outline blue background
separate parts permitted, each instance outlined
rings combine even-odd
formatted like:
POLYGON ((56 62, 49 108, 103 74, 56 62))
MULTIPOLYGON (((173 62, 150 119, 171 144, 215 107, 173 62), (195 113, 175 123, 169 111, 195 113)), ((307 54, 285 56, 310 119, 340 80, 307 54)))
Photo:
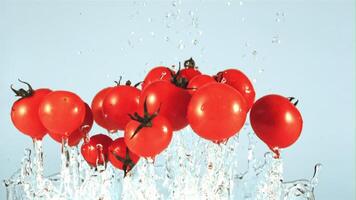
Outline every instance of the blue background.
MULTIPOLYGON (((351 0, 317 1, 281 1, 275 0, 253 1, 146 1, 43 1, 10 1, 0 0, 0 123, 1 130, 0 149, 0 179, 8 178, 19 166, 24 147, 31 147, 31 140, 17 131, 11 123, 9 112, 15 98, 9 87, 18 78, 31 82, 34 87, 71 90, 79 94, 85 101, 90 102, 97 91, 112 84, 121 75, 136 82, 141 80, 150 67, 161 64, 172 65, 192 56, 202 71, 211 74, 228 67, 236 67, 242 69, 254 82, 258 97, 271 93, 278 93, 287 96, 294 96, 300 99, 299 107, 304 119, 303 133, 297 143, 283 152, 286 180, 311 177, 314 164, 319 162, 324 165, 316 191, 317 199, 355 199, 355 33, 355 3, 351 0)), ((46 137, 44 146, 46 154, 46 173, 58 172, 60 146, 46 137)), ((268 150, 260 141, 258 144, 260 153, 268 150)), ((5 198, 5 189, 1 186, 0 193, 1 198, 5 198)), ((91 133, 102 131, 99 127, 95 127, 91 133)))

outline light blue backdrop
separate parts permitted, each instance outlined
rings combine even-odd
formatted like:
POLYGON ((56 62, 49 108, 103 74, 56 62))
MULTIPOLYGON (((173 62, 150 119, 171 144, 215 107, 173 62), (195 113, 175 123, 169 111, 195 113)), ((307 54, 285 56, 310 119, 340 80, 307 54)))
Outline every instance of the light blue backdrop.
MULTIPOLYGON (((314 164, 320 161, 324 165, 316 193, 318 199, 355 199, 355 193, 355 112, 355 5, 353 0, 313 1, 189 1, 70 1, 10 1, 0 0, 0 122, 1 132, 0 147, 0 180, 8 177, 18 168, 25 147, 31 146, 31 140, 16 131, 11 122, 9 112, 15 98, 8 86, 19 78, 31 82, 34 87, 48 87, 54 89, 64 89, 76 92, 88 103, 99 89, 111 85, 120 75, 135 82, 141 80, 150 67, 160 64, 175 64, 193 55, 201 70, 211 74, 227 67, 239 67, 254 80, 258 97, 271 93, 278 93, 288 96, 294 96, 300 99, 299 107, 304 118, 304 130, 298 142, 292 147, 284 151, 285 169, 285 176, 288 180, 311 176, 314 164)), ((47 138, 45 144, 47 174, 59 170, 59 146, 47 138)), ((0 199, 5 198, 5 189, 1 186, 0 199)), ((267 149, 260 141, 259 146, 261 153, 267 149)), ((99 127, 95 127, 93 132, 102 131, 99 127)))

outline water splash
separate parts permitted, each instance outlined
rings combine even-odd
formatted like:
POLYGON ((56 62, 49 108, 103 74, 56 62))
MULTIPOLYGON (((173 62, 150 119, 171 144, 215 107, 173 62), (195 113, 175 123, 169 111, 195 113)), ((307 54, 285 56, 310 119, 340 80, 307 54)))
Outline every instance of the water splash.
MULTIPOLYGON (((274 158, 271 152, 266 153, 262 159, 256 156, 256 135, 248 130, 248 123, 241 133, 218 145, 200 138, 188 128, 174 134, 171 145, 154 160, 141 159, 132 171, 124 178, 122 171, 114 168, 109 164, 100 165, 95 168, 88 166, 81 156, 77 147, 69 147, 66 141, 63 141, 63 145, 61 157, 62 166, 59 174, 48 176, 42 176, 44 190, 39 188, 37 179, 43 171, 36 166, 42 162, 38 157, 31 155, 32 151, 27 150, 20 169, 11 177, 4 181, 7 191, 7 199, 11 200, 18 199, 96 199, 108 200, 119 199, 240 199, 246 200, 251 199, 271 200, 276 199, 305 199, 314 200, 314 190, 318 182, 318 178, 321 165, 317 164, 312 178, 293 181, 283 181, 283 160, 274 158), (241 155, 244 146, 240 144, 240 135, 248 135, 248 142, 246 158, 247 167, 243 172, 239 171, 244 165, 236 158, 241 155)), ((36 143, 35 150, 42 152, 41 143, 36 143)))

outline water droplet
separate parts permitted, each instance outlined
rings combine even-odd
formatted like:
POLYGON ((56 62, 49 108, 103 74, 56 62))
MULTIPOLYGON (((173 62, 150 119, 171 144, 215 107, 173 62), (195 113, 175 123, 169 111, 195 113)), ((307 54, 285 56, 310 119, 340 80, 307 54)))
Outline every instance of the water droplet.
POLYGON ((245 3, 242 1, 240 1, 239 4, 241 6, 245 3))
POLYGON ((197 39, 193 39, 192 42, 193 45, 197 45, 199 42, 197 39))
POLYGON ((246 20, 245 16, 244 18, 243 16, 241 19, 242 22, 245 22, 246 20))
POLYGON ((180 40, 178 46, 179 49, 181 50, 185 48, 185 47, 182 40, 180 40))
POLYGON ((253 56, 257 56, 257 50, 253 50, 252 53, 253 56))
POLYGON ((134 35, 136 33, 133 31, 129 34, 134 35))
POLYGON ((258 71, 259 73, 263 73, 264 71, 263 67, 262 69, 261 67, 258 71))
POLYGON ((229 0, 226 4, 228 5, 226 6, 230 6, 231 4, 231 2, 229 0))
POLYGON ((148 18, 148 23, 151 23, 152 22, 152 18, 148 18))
POLYGON ((155 34, 152 30, 152 32, 150 32, 150 34, 153 38, 155 35, 155 34))
POLYGON ((167 43, 170 39, 168 36, 165 36, 164 39, 167 43))
POLYGON ((257 79, 255 78, 253 78, 253 82, 256 83, 257 81, 257 79))
POLYGON ((82 53, 81 49, 80 51, 77 52, 78 55, 81 55, 82 53))
POLYGON ((277 35, 275 36, 273 36, 272 39, 272 43, 277 44, 281 43, 280 42, 279 36, 277 35))

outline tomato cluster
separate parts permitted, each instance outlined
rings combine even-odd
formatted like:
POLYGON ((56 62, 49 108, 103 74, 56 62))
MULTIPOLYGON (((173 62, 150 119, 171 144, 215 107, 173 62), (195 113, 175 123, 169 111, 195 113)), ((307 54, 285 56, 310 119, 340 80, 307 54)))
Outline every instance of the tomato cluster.
POLYGON ((181 130, 189 125, 196 134, 205 139, 218 143, 226 141, 240 131, 244 124, 249 110, 251 125, 257 136, 273 150, 277 148, 285 148, 293 144, 299 137, 303 124, 301 115, 293 102, 294 98, 288 98, 278 95, 266 95, 255 102, 255 90, 249 78, 242 72, 236 69, 226 69, 212 76, 205 74, 198 70, 192 58, 184 62, 184 68, 176 70, 162 66, 155 67, 149 71, 141 85, 141 89, 137 88, 139 84, 132 86, 130 81, 120 85, 120 80, 117 85, 100 90, 93 99, 90 107, 77 95, 68 91, 54 91, 44 88, 34 90, 29 83, 20 81, 28 86, 28 90, 22 89, 17 90, 10 88, 21 98, 14 103, 11 112, 11 119, 18 130, 36 140, 41 140, 47 133, 57 142, 67 141, 70 146, 78 145, 82 139, 85 139, 80 151, 90 166, 104 165, 109 161, 114 166, 127 172, 134 167, 140 157, 153 158, 169 146, 173 132, 181 130), (94 121, 110 133, 123 131, 125 135, 113 141, 108 135, 98 134, 87 137, 94 121))

